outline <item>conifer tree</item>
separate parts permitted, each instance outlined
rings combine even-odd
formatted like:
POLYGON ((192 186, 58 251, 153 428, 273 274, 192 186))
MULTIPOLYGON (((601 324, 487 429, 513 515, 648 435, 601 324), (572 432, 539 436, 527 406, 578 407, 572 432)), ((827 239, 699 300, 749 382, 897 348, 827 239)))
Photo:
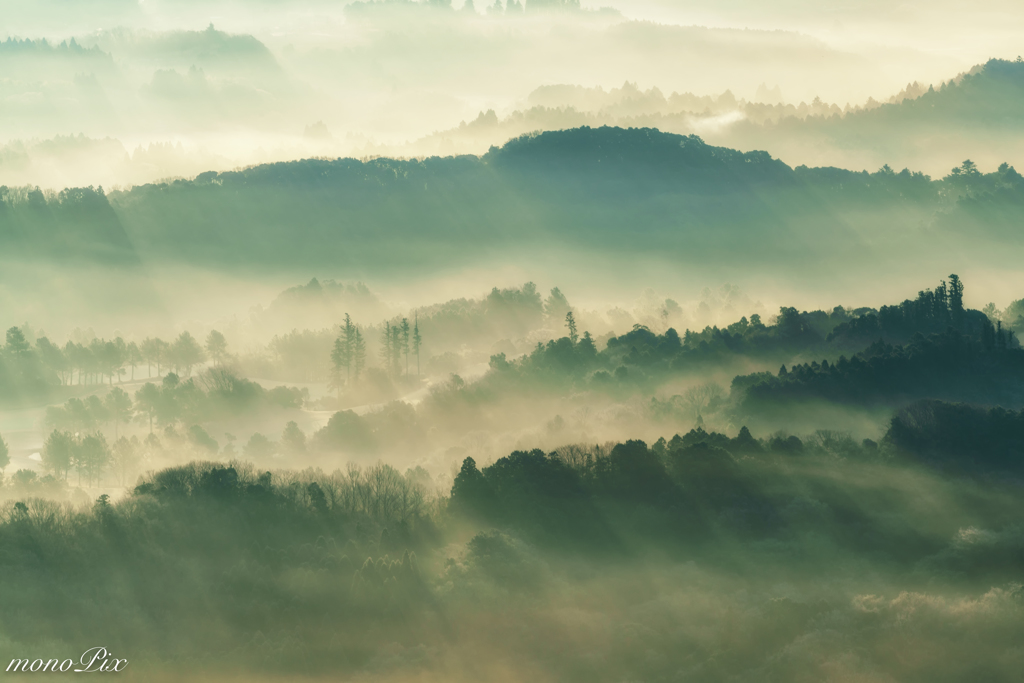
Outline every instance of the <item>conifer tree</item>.
POLYGON ((347 312, 338 337, 335 341, 331 356, 333 367, 332 381, 340 393, 341 381, 341 369, 344 368, 346 383, 350 382, 353 361, 355 328, 347 312))
POLYGON ((414 320, 414 325, 412 335, 412 348, 417 360, 417 376, 420 376, 420 353, 422 338, 418 328, 418 314, 414 320))
POLYGON ((355 377, 357 381, 365 365, 366 359, 366 349, 365 342, 357 326, 355 327, 353 341, 353 361, 355 377))
POLYGON ((405 361, 405 373, 407 377, 409 373, 410 334, 410 327, 407 318, 403 318, 401 324, 401 331, 402 351, 405 361))
POLYGON ((381 336, 382 338, 381 359, 385 370, 390 371, 392 356, 392 330, 390 322, 386 322, 385 327, 381 336))
POLYGON ((950 314, 954 325, 958 330, 962 329, 965 311, 963 305, 963 295, 964 287, 959 277, 955 274, 949 275, 948 297, 950 314))
POLYGON ((565 318, 566 323, 569 333, 569 338, 574 347, 577 344, 578 340, 577 328, 572 311, 567 311, 565 318))

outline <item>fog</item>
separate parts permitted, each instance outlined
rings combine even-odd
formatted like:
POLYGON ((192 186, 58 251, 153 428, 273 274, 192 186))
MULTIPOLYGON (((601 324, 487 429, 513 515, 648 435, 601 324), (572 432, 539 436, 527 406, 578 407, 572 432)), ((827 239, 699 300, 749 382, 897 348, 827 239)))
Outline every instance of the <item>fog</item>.
POLYGON ((1024 270, 1021 265, 1024 62, 1017 56, 1024 16, 1014 4, 657 0, 298 1, 48 0, 0 4, 0 568, 0 665, 12 677, 93 663, 130 680, 579 681, 1017 681, 1020 676, 1024 414, 1024 270))
MULTIPOLYGON (((816 127, 799 124, 807 115, 868 109, 897 97, 910 85, 937 87, 995 58, 1014 60, 1015 13, 996 3, 965 17, 958 7, 905 4, 886 12, 876 6, 816 11, 803 4, 631 3, 627 6, 538 7, 450 7, 443 3, 248 3, 151 2, 87 2, 57 9, 51 3, 13 4, 5 13, 6 40, 0 48, 6 121, 0 141, 0 183, 59 188, 78 185, 124 186, 259 163, 317 156, 416 156, 482 152, 526 131, 590 125, 651 125, 745 150, 765 149, 791 164, 836 165, 873 171, 884 163, 935 174, 948 172, 977 141, 976 132, 939 152, 913 145, 886 158, 891 143, 880 125, 849 124, 866 143, 825 142, 816 127), (613 90, 628 83, 667 99, 645 104, 636 96, 626 112, 548 97, 546 113, 535 110, 539 89, 553 86, 613 90), (743 103, 789 104, 768 117, 796 117, 785 137, 747 128, 763 124, 765 113, 743 103), (510 124, 486 125, 488 116, 510 124)), ((936 123, 939 135, 964 136, 958 109, 936 123)), ((995 92, 971 101, 981 119, 989 116, 1005 93, 995 92)), ((1020 150, 1013 146, 975 161, 1019 163, 1020 150)))
MULTIPOLYGON (((879 304, 873 287, 846 287, 843 304, 793 309, 786 289, 718 284, 697 288, 587 289, 556 285, 551 267, 543 284, 442 276, 422 287, 317 278, 281 285, 184 270, 154 270, 153 287, 122 299, 83 297, 67 321, 40 306, 34 318, 8 328, 0 366, 0 434, 6 466, 0 491, 9 630, 0 651, 17 668, 78 657, 99 639, 132 680, 318 680, 344 675, 366 680, 652 680, 681 675, 693 680, 962 680, 983 671, 987 680, 1014 680, 1020 615, 1019 445, 1024 389, 1018 334, 1024 331, 1024 302, 1004 297, 984 306, 971 280, 939 275, 879 304), (152 296, 154 316, 130 300, 152 296), (91 315, 96 326, 66 327, 91 315)), ((78 266, 68 276, 99 284, 103 277, 78 266)), ((50 276, 50 288, 74 286, 50 276)))

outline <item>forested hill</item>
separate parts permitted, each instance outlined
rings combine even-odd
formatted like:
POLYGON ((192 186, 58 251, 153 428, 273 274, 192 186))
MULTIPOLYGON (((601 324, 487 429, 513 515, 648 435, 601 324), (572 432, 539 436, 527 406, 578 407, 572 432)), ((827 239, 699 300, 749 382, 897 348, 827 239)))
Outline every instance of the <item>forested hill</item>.
MULTIPOLYGON (((932 222, 938 212, 961 211, 956 198, 970 195, 976 213, 998 194, 1000 222, 1012 224, 1024 204, 1024 182, 1011 167, 986 175, 967 165, 962 175, 938 181, 907 171, 866 173, 830 168, 792 168, 762 152, 745 153, 708 145, 695 136, 679 136, 650 129, 584 128, 521 137, 484 155, 413 160, 308 160, 271 164, 113 192, 74 190, 54 195, 1 188, 0 243, 6 253, 77 258, 184 260, 194 264, 290 267, 452 264, 513 247, 527 249, 541 239, 549 251, 565 247, 696 258, 709 261, 781 254, 814 258, 837 253, 869 256, 888 247, 910 246, 910 227, 932 222)), ((967 246, 985 243, 986 233, 953 234, 967 246)), ((1019 234, 996 231, 998 239, 1019 240, 1019 234)))
POLYGON ((947 127, 954 124, 1019 133, 1021 124, 1020 112, 1024 102, 1024 60, 1012 61, 993 59, 969 72, 929 90, 919 97, 849 114, 844 117, 810 117, 807 122, 829 123, 836 129, 843 128, 875 134, 885 129, 894 138, 906 129, 927 126, 947 127))
POLYGON ((993 59, 945 83, 931 87, 920 96, 840 115, 834 113, 804 117, 792 116, 763 124, 750 120, 738 123, 725 138, 729 144, 744 148, 764 148, 786 159, 860 159, 863 164, 871 159, 896 166, 903 160, 933 168, 949 169, 955 161, 970 158, 977 162, 992 165, 1021 158, 1024 148, 1021 143, 1022 119, 1020 113, 1024 104, 1024 60, 1012 61, 993 59))

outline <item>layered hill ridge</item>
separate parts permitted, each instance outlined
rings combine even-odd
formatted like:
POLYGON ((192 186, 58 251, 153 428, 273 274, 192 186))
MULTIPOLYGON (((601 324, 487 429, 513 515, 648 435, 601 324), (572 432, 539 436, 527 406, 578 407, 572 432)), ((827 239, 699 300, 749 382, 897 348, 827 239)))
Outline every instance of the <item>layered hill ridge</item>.
POLYGON ((556 250, 611 250, 711 262, 731 260, 735 264, 772 254, 811 259, 870 254, 909 245, 922 224, 947 233, 950 239, 968 241, 958 228, 974 214, 980 227, 969 237, 975 245, 990 239, 1019 241, 1019 231, 1005 229, 1021 211, 1022 178, 1011 166, 986 175, 973 165, 939 182, 911 171, 862 173, 833 168, 793 168, 764 152, 745 152, 709 145, 696 136, 682 136, 651 129, 583 128, 520 137, 483 155, 412 160, 313 159, 264 165, 120 191, 68 190, 48 198, 36 190, 5 190, 0 230, 6 253, 67 258, 111 258, 193 263, 212 267, 232 265, 283 268, 336 265, 369 269, 463 263, 497 250, 525 248, 542 239, 556 250), (55 229, 72 248, 56 247, 49 237, 55 229), (999 205, 998 221, 983 213, 991 205, 999 205))
POLYGON ((698 134, 712 144, 747 150, 762 149, 792 165, 834 165, 875 170, 885 163, 943 173, 967 156, 991 164, 1024 158, 1024 149, 1017 144, 1023 125, 1019 113, 1024 102, 1024 62, 995 59, 934 86, 911 83, 883 104, 872 100, 858 106, 815 101, 793 103, 742 100, 728 91, 717 97, 678 93, 665 96, 656 86, 644 91, 631 82, 611 91, 567 85, 542 87, 531 94, 526 106, 502 117, 489 110, 470 122, 434 134, 408 145, 408 152, 419 154, 441 150, 474 152, 491 140, 509 138, 533 131, 549 131, 587 126, 648 127, 679 134, 698 134))
POLYGON ((771 152, 794 162, 813 163, 825 158, 860 159, 868 169, 883 163, 947 169, 960 158, 969 157, 982 164, 1024 158, 1024 122, 1019 113, 1024 105, 1024 60, 1012 61, 994 59, 968 73, 929 89, 919 96, 844 115, 811 116, 801 120, 790 116, 774 123, 754 124, 748 121, 737 123, 732 132, 715 138, 723 139, 740 148, 751 145, 766 147, 771 152))

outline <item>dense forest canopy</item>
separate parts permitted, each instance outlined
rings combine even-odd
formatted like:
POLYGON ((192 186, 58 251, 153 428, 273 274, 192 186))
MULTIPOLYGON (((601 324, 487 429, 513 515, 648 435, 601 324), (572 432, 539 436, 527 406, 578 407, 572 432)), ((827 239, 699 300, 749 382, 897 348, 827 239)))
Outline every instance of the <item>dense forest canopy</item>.
POLYGON ((430 158, 419 160, 309 160, 265 165, 108 193, 101 188, 69 189, 48 197, 37 189, 3 189, 0 222, 7 257, 86 259, 131 263, 140 258, 211 266, 290 269, 320 265, 414 269, 486 256, 496 249, 522 249, 546 239, 558 250, 590 252, 627 246, 639 254, 686 256, 696 249, 723 265, 738 256, 744 265, 754 253, 829 262, 838 253, 889 261, 897 250, 924 238, 896 227, 909 221, 929 223, 948 239, 959 240, 965 223, 982 232, 962 245, 1015 245, 1024 181, 1010 165, 985 173, 967 160, 941 181, 908 171, 851 172, 833 168, 792 168, 762 152, 744 153, 708 145, 695 136, 678 136, 651 129, 584 128, 517 138, 481 157, 430 158), (737 239, 745 251, 736 254, 737 239))

